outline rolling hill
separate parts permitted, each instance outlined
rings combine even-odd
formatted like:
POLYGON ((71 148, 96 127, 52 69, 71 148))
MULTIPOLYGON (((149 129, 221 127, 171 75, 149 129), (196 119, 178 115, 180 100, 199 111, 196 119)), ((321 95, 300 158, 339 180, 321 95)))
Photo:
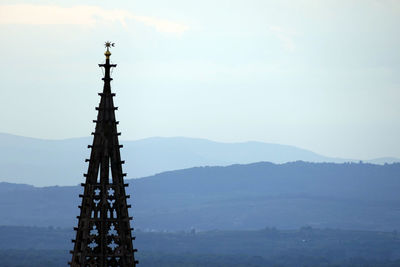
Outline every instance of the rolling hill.
MULTIPOLYGON (((282 163, 300 160, 310 162, 347 162, 353 160, 326 157, 310 151, 291 146, 256 142, 234 143, 220 143, 207 140, 178 137, 167 138, 156 137, 133 141, 121 141, 124 147, 121 151, 122 156, 125 161, 124 170, 132 178, 143 177, 163 172, 200 166, 227 166, 233 164, 245 164, 262 161, 277 163, 282 163)), ((21 183, 32 184, 36 186, 71 185, 79 184, 82 180, 82 174, 86 172, 87 166, 84 159, 89 157, 89 151, 86 146, 91 143, 91 138, 80 138, 60 140, 44 140, 5 134, 0 134, 0 181, 15 183, 21 183)), ((394 158, 377 159, 377 163, 392 162, 399 161, 394 158)))
MULTIPOLYGON (((400 204, 400 164, 377 165, 358 163, 314 163, 298 162, 279 164, 261 162, 244 165, 234 165, 223 167, 199 167, 167 172, 144 178, 129 180, 130 186, 126 189, 132 196, 130 200, 136 228, 151 230, 168 231, 195 229, 204 230, 223 229, 227 230, 260 229, 266 227, 277 227, 283 229, 295 229, 306 225, 318 228, 331 228, 392 231, 399 228, 400 214, 399 210, 400 204)), ((65 186, 37 187, 5 183, 0 183, 0 225, 41 226, 71 227, 76 224, 76 218, 82 188, 77 186, 65 186)))

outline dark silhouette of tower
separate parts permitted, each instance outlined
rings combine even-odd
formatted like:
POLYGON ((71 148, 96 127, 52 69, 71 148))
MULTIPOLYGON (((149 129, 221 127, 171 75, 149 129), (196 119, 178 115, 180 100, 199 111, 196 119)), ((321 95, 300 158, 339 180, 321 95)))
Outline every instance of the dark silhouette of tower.
POLYGON ((82 201, 80 212, 78 227, 74 228, 76 232, 72 254, 72 261, 68 263, 73 267, 132 267, 139 263, 135 260, 132 239, 133 228, 129 227, 131 218, 128 214, 127 198, 130 196, 125 193, 124 175, 122 168, 123 161, 120 156, 120 145, 118 140, 117 123, 115 116, 115 111, 118 107, 114 107, 113 98, 115 94, 111 92, 111 83, 110 70, 117 65, 110 63, 111 52, 109 50, 113 43, 106 42, 106 63, 98 65, 104 68, 104 85, 103 92, 99 94, 101 98, 98 109, 98 114, 94 133, 93 144, 88 146, 91 150, 90 159, 85 160, 89 163, 87 174, 84 174, 86 182, 82 184, 85 192, 81 195, 82 201))

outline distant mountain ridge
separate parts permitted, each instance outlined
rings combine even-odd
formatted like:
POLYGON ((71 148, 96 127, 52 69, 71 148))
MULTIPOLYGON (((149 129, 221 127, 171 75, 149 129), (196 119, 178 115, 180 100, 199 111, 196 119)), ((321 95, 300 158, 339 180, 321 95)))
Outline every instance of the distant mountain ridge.
MULTIPOLYGON (((255 142, 233 143, 223 143, 200 139, 177 137, 165 138, 161 136, 133 141, 120 141, 125 146, 121 151, 122 157, 126 162, 123 169, 132 178, 143 177, 163 172, 200 166, 225 166, 233 164, 245 164, 263 161, 278 163, 292 162, 299 160, 310 162, 334 162, 339 163, 359 160, 343 159, 326 157, 307 150, 298 148, 293 146, 255 142)), ((45 140, 0 133, 0 181, 32 184, 38 186, 63 185, 76 185, 83 181, 82 175, 88 169, 84 159, 89 157, 90 150, 86 147, 93 141, 90 137, 59 140, 45 140)), ((400 161, 394 158, 385 158, 376 160, 378 164, 400 161)))
MULTIPOLYGON (((261 162, 243 165, 238 164, 224 167, 200 167, 166 172, 145 178, 128 180, 127 194, 132 196, 127 200, 132 205, 131 214, 134 218, 135 228, 153 230, 189 230, 193 228, 201 230, 226 229, 260 229, 266 227, 275 227, 283 229, 295 229, 307 225, 318 228, 332 228, 388 231, 399 230, 400 210, 400 163, 381 165, 358 163, 316 163, 296 162, 281 164, 261 162)), ((82 186, 65 186, 37 187, 4 183, 0 183, 0 219, 0 225, 41 226, 52 226, 71 227, 76 224, 76 218, 81 199, 77 196, 82 193, 82 186)))

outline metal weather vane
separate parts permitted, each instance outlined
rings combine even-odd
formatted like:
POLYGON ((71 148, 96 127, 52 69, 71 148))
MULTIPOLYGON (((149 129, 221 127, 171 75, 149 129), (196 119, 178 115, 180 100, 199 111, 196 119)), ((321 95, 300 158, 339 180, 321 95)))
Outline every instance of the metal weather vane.
POLYGON ((110 47, 114 47, 115 45, 116 44, 109 41, 108 41, 106 42, 105 43, 105 47, 107 48, 107 52, 108 51, 110 47))

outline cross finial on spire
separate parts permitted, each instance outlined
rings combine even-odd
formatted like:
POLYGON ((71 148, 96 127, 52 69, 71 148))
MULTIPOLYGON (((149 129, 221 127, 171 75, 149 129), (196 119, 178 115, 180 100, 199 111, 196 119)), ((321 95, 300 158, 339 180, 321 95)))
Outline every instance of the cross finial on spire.
POLYGON ((110 59, 109 58, 111 54, 111 52, 109 50, 110 47, 114 47, 115 45, 116 44, 109 41, 108 40, 105 44, 105 46, 107 49, 105 53, 104 53, 106 57, 106 59, 110 59))

